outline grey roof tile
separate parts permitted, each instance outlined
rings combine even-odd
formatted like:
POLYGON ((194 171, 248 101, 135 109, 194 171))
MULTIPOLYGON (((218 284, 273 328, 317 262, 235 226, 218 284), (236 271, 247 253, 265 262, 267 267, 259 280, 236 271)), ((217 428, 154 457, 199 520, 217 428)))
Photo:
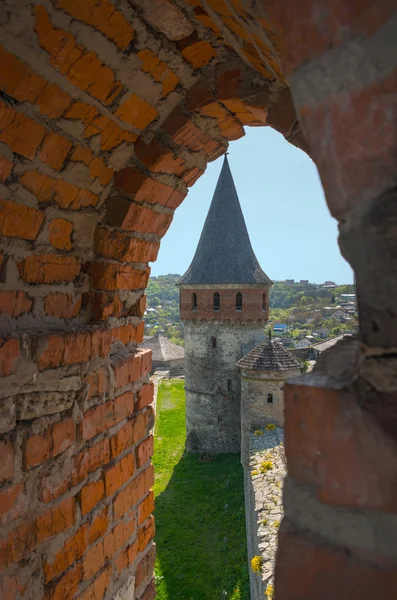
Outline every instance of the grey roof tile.
POLYGON ((271 281, 261 268, 253 251, 238 197, 226 155, 196 252, 189 268, 176 285, 209 284, 265 284, 272 285, 271 281))
POLYGON ((236 365, 239 369, 258 371, 282 371, 300 369, 301 364, 288 350, 284 348, 280 341, 276 339, 268 338, 257 346, 237 362, 236 365))

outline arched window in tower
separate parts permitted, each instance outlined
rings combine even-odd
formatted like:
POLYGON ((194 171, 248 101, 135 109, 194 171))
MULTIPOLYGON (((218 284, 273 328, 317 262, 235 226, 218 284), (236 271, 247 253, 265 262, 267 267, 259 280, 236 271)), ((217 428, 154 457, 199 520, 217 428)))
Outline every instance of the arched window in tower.
POLYGON ((220 294, 217 292, 215 292, 213 296, 213 310, 215 311, 219 311, 220 309, 220 294))
POLYGON ((272 393, 268 393, 267 396, 267 403, 273 403, 273 395, 272 393))
POLYGON ((241 293, 239 291, 236 295, 236 311, 242 311, 243 307, 243 297, 241 293))
POLYGON ((192 294, 191 301, 192 299, 191 306, 192 310, 195 311, 197 310, 197 295, 194 291, 192 294))
POLYGON ((262 298, 262 310, 265 311, 267 310, 267 300, 266 293, 263 293, 262 298))
POLYGON ((217 341, 216 337, 212 336, 211 338, 211 342, 212 348, 216 348, 217 346, 217 341))

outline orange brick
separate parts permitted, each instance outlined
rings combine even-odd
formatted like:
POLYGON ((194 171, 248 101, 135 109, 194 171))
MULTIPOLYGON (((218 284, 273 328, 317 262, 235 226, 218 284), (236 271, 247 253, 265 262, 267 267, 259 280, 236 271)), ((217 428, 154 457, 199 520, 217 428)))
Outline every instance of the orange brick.
POLYGON ((98 481, 85 485, 81 490, 81 510, 83 515, 84 515, 91 511, 98 503, 102 499, 104 495, 104 482, 100 479, 98 481))
POLYGON ((13 476, 14 472, 14 460, 15 456, 14 453, 14 448, 11 440, 0 440, 0 450, 1 454, 0 469, 0 484, 8 480, 13 476))
POLYGON ((29 555, 29 554, 36 545, 36 529, 33 522, 26 521, 10 532, 5 539, 0 542, 0 568, 3 568, 10 564, 18 562, 29 555))
POLYGON ((155 531, 155 523, 153 515, 151 515, 142 527, 139 528, 138 533, 138 548, 139 552, 143 551, 152 539, 153 539, 155 531))
POLYGON ((109 511, 108 506, 106 506, 99 512, 98 512, 93 520, 88 532, 88 540, 89 546, 95 542, 100 538, 104 536, 108 528, 109 522, 109 511))
POLYGON ((39 516, 36 521, 37 535, 37 541, 42 542, 59 533, 73 527, 76 517, 76 509, 74 497, 71 497, 66 499, 56 506, 48 510, 39 516))
POLYGON ((115 518, 119 519, 128 512, 145 496, 153 484, 153 468, 147 468, 138 476, 129 483, 126 486, 117 496, 113 502, 114 514, 115 518))
POLYGON ((0 85, 3 90, 17 100, 21 102, 26 101, 34 103, 37 97, 46 84, 45 80, 36 73, 25 63, 16 58, 14 55, 6 51, 4 47, 0 46, 0 85))
POLYGON ((152 576, 155 560, 156 554, 156 550, 154 545, 149 551, 140 561, 137 567, 136 572, 136 587, 138 588, 148 577, 152 576))
POLYGON ((76 437, 76 426, 73 418, 68 418, 54 425, 52 431, 52 436, 53 444, 52 455, 55 456, 63 452, 68 448, 75 443, 76 437))
POLYGON ((162 183, 146 175, 134 167, 128 167, 118 172, 115 177, 115 183, 116 187, 133 198, 136 202, 140 202, 144 201, 153 204, 157 203, 172 209, 176 209, 181 203, 186 195, 177 189, 162 183))
POLYGON ((28 312, 31 310, 33 302, 30 300, 25 292, 0 291, 0 312, 8 315, 15 318, 26 312, 28 312))
POLYGON ((88 148, 80 146, 77 146, 71 156, 71 160, 78 162, 82 162, 88 166, 92 161, 92 151, 88 148))
POLYGON ((129 231, 143 233, 154 233, 163 237, 172 222, 173 214, 164 214, 140 205, 134 202, 131 202, 120 196, 113 197, 106 199, 107 213, 107 219, 111 224, 129 231))
POLYGON ((22 205, 6 200, 0 200, 0 234, 9 237, 16 237, 29 240, 34 240, 38 234, 44 219, 44 214, 40 211, 30 207, 22 205))
POLYGON ((120 105, 115 114, 123 120, 141 131, 142 131, 158 116, 158 112, 148 103, 142 99, 136 94, 134 93, 120 105))
POLYGON ((98 600, 104 598, 107 591, 110 585, 111 573, 111 568, 110 566, 102 572, 95 580, 94 582, 90 584, 79 598, 79 600, 98 600))
POLYGON ((154 494, 152 490, 151 490, 146 498, 139 504, 138 509, 138 524, 139 526, 143 524, 149 516, 154 510, 154 494))
POLYGON ((90 360, 92 347, 91 342, 91 337, 89 333, 76 333, 65 336, 64 346, 63 365, 69 365, 78 364, 90 360))
POLYGON ((103 439, 91 446, 90 448, 83 451, 74 457, 75 469, 75 476, 76 482, 80 481, 86 478, 90 472, 92 472, 101 466, 102 467, 110 462, 110 458, 109 439, 103 439))
POLYGON ((56 584, 50 591, 50 600, 72 600, 76 593, 80 582, 82 578, 82 567, 81 563, 76 563, 78 564, 60 578, 60 579, 56 584))
POLYGON ((140 354, 136 353, 128 358, 123 360, 118 361, 114 366, 115 382, 116 390, 123 387, 138 380, 141 376, 142 363, 142 359, 140 354))
POLYGON ((43 566, 45 577, 45 581, 47 582, 58 576, 62 573, 82 556, 86 550, 87 544, 88 526, 82 524, 72 536, 67 539, 51 561, 52 562, 45 562, 43 566))
POLYGON ((73 145, 67 138, 54 132, 49 132, 46 136, 40 151, 40 159, 44 162, 48 163, 51 167, 57 170, 61 169, 73 145))
POLYGON ((13 167, 13 163, 9 160, 1 156, 0 157, 0 181, 3 182, 7 179, 11 172, 13 167))
POLYGON ((90 409, 84 413, 83 420, 83 435, 84 439, 89 439, 110 428, 115 424, 114 418, 113 405, 112 400, 90 409))
POLYGON ((38 367, 39 370, 43 370, 50 367, 59 367, 61 364, 64 351, 64 339, 62 336, 53 334, 47 337, 41 344, 38 349, 37 355, 38 367))
POLYGON ((92 357, 100 356, 104 358, 108 356, 110 352, 112 343, 111 330, 97 330, 92 333, 92 357))
POLYGON ((110 438, 110 443, 111 453, 113 458, 117 456, 123 452, 127 448, 133 445, 134 441, 134 433, 133 422, 129 421, 122 427, 119 430, 115 435, 110 438))
POLYGON ((135 470, 135 463, 133 455, 129 454, 113 466, 105 471, 105 483, 106 495, 109 496, 113 495, 117 489, 118 489, 131 478, 135 470))
POLYGON ((80 272, 80 265, 75 257, 51 255, 32 255, 19 262, 17 266, 21 277, 26 283, 52 283, 66 281, 73 281, 80 272))
POLYGON ((52 246, 58 249, 71 250, 72 244, 70 237, 73 230, 73 222, 63 219, 54 219, 48 224, 49 241, 52 246))
POLYGON ((87 398, 89 399, 95 396, 100 396, 106 392, 109 388, 109 377, 107 369, 104 367, 96 370, 92 373, 91 373, 86 377, 85 381, 88 385, 88 391, 87 398))
POLYGON ((46 461, 51 457, 51 439, 49 430, 42 435, 36 435, 27 439, 24 450, 24 463, 25 469, 29 469, 46 461))
MULTIPOLYGON (((112 543, 117 551, 132 537, 136 530, 136 524, 135 517, 132 513, 127 519, 125 519, 115 527, 112 531, 113 538, 112 543)), ((108 544, 108 539, 105 539, 105 552, 108 544)))
POLYGON ((89 549, 84 558, 83 563, 84 579, 87 580, 92 578, 101 570, 104 565, 106 561, 106 557, 104 552, 104 548, 103 541, 100 541, 94 546, 89 549))
POLYGON ((69 95, 55 84, 47 82, 44 88, 38 97, 35 103, 38 105, 41 112, 50 118, 58 118, 62 116, 71 103, 72 99, 69 95))
POLYGON ((114 171, 106 166, 102 159, 96 157, 91 163, 89 167, 90 175, 93 179, 97 177, 102 185, 107 185, 111 180, 113 176, 114 171))
POLYGON ((4 340, 0 339, 0 377, 9 375, 14 372, 16 365, 17 360, 20 355, 20 345, 18 340, 11 338, 12 339, 4 340))
POLYGON ((123 14, 116 9, 113 3, 108 0, 104 0, 99 4, 83 4, 78 0, 58 0, 57 6, 68 13, 74 18, 95 27, 110 39, 115 42, 120 49, 125 50, 133 39, 134 35, 134 31, 131 25, 123 15, 123 14))
POLYGON ((100 227, 95 230, 94 247, 94 251, 98 254, 107 258, 111 258, 122 261, 131 262, 151 262, 156 260, 159 248, 159 243, 155 242, 148 242, 144 240, 138 239, 130 235, 123 232, 113 231, 100 227))
POLYGON ((153 441, 153 436, 151 435, 139 445, 136 450, 136 461, 138 469, 148 461, 153 455, 154 448, 153 441))
POLYGON ((215 50, 212 45, 208 42, 200 40, 193 44, 185 48, 181 51, 182 55, 191 65, 195 69, 201 68, 209 63, 216 55, 215 50))
POLYGON ((145 288, 149 277, 149 270, 138 270, 126 265, 121 265, 113 263, 91 263, 88 269, 88 273, 91 279, 91 283, 95 288, 107 290, 118 290, 122 289, 126 290, 141 289, 145 288))
POLYGON ((138 398, 137 409, 140 410, 153 402, 154 391, 154 387, 152 382, 149 383, 142 386, 138 393, 138 398))
POLYGON ((84 135, 89 138, 95 135, 101 134, 101 149, 105 151, 110 150, 116 147, 124 141, 131 143, 137 139, 137 135, 128 131, 122 129, 112 120, 104 115, 100 115, 92 119, 90 123, 86 128, 84 132, 84 135))
POLYGON ((26 158, 33 159, 37 149, 41 143, 46 133, 46 129, 38 123, 22 114, 8 107, 0 101, 0 134, 0 141, 8 145, 12 151, 26 158))
POLYGON ((27 499, 23 484, 18 484, 0 491, 0 522, 9 522, 13 519, 15 519, 27 511, 27 499))
MULTIPOLYGON (((53 316, 57 318, 67 319, 76 317, 79 313, 81 308, 82 299, 81 295, 74 299, 70 294, 56 293, 51 293, 46 296, 44 300, 44 310, 46 314, 53 316)), ((0 307, 1 305, 1 292, 0 294, 0 307)))
POLYGON ((132 415, 134 410, 134 394, 131 392, 127 392, 115 398, 113 402, 114 418, 115 423, 118 423, 122 420, 132 415))
POLYGON ((134 441, 139 442, 143 440, 148 436, 149 430, 153 424, 153 407, 149 407, 135 415, 134 420, 134 441))

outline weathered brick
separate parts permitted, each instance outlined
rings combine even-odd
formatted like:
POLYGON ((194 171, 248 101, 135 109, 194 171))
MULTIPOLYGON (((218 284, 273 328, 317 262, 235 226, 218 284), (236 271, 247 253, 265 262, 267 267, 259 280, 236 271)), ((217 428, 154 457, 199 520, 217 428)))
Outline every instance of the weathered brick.
POLYGON ((139 468, 145 464, 152 456, 154 451, 153 436, 151 435, 138 446, 136 449, 136 460, 137 468, 139 468))
POLYGON ((173 41, 177 40, 181 40, 191 35, 194 29, 192 24, 180 9, 170 0, 151 0, 150 5, 143 3, 141 8, 144 19, 156 30, 164 34, 168 39, 173 41))
POLYGON ((163 97, 167 96, 170 92, 174 90, 180 80, 173 71, 169 68, 167 64, 159 59, 150 49, 146 48, 138 53, 137 56, 143 62, 142 69, 145 72, 150 74, 156 82, 161 82, 162 85, 163 97))
POLYGON ((118 290, 122 289, 126 290, 141 289, 145 287, 147 283, 149 275, 149 269, 145 270, 138 270, 126 265, 122 265, 113 263, 97 262, 95 263, 90 263, 88 270, 92 284, 95 288, 107 290, 118 290))
POLYGON ((89 439, 110 428, 115 424, 114 417, 113 404, 112 400, 91 409, 84 413, 83 422, 83 434, 85 439, 89 439))
POLYGON ((92 318, 94 321, 107 320, 110 316, 119 317, 124 316, 127 314, 122 301, 118 294, 110 292, 111 293, 99 292, 92 292, 86 297, 90 307, 92 318))
POLYGON ((140 161, 147 167, 154 172, 161 173, 166 173, 172 175, 181 175, 184 171, 186 167, 184 159, 175 155, 171 149, 163 145, 157 138, 154 138, 147 144, 140 140, 137 143, 135 147, 135 152, 140 161))
POLYGON ((95 396, 101 396, 109 390, 109 375, 107 370, 104 366, 87 375, 85 381, 88 385, 88 389, 87 398, 89 399, 95 396))
POLYGON ((9 291, 0 291, 0 312, 7 314, 11 317, 16 318, 22 314, 30 311, 32 307, 33 302, 29 298, 25 292, 9 291))
POLYGON ((62 573, 83 555, 87 547, 88 526, 82 524, 72 536, 67 539, 52 559, 45 562, 43 566, 46 582, 50 581, 62 573))
POLYGON ((156 596, 156 588, 154 579, 152 579, 146 587, 143 593, 140 597, 140 600, 155 600, 156 596))
POLYGON ((96 542, 99 538, 103 537, 108 529, 110 517, 109 514, 109 506, 105 506, 98 512, 96 512, 88 531, 88 544, 90 545, 96 542))
POLYGON ((213 46, 209 42, 200 40, 194 42, 190 45, 182 49, 181 53, 184 58, 189 62, 194 69, 199 69, 207 65, 212 59, 216 57, 216 52, 213 46))
POLYGON ((24 521, 21 525, 9 532, 6 538, 0 542, 0 568, 4 568, 10 564, 18 562, 29 555, 31 551, 37 544, 35 523, 28 521, 24 521))
POLYGON ((136 587, 138 588, 146 579, 152 575, 156 556, 156 550, 154 545, 148 552, 140 561, 137 566, 136 573, 136 587))
POLYGON ((114 4, 108 0, 104 0, 99 4, 83 4, 78 0, 58 0, 57 6, 72 16, 73 18, 93 26, 115 43, 121 49, 125 51, 134 37, 134 31, 132 26, 122 13, 116 9, 114 4))
POLYGON ((50 600, 72 600, 76 593, 80 582, 82 578, 82 567, 81 563, 77 563, 75 566, 59 579, 54 587, 50 589, 49 596, 50 600))
POLYGON ((61 135, 54 132, 49 132, 45 138, 40 151, 40 159, 44 162, 48 163, 51 167, 57 170, 61 169, 73 145, 68 139, 61 135))
POLYGON ((1 156, 0 157, 0 182, 4 182, 8 178, 11 173, 13 166, 13 162, 1 156))
POLYGON ((52 451, 52 455, 55 456, 63 452, 68 448, 75 443, 76 437, 76 427, 75 422, 73 418, 69 418, 55 424, 52 429, 52 438, 53 444, 52 451))
POLYGON ((62 336, 54 334, 49 336, 40 343, 37 353, 38 369, 43 370, 50 367, 57 367, 61 365, 64 351, 64 339, 62 336))
POLYGON ((164 214, 150 209, 146 207, 130 201, 120 196, 113 196, 106 199, 107 213, 107 218, 110 223, 118 227, 131 231, 142 233, 155 233, 163 237, 172 222, 173 214, 164 214))
POLYGON ((93 160, 92 153, 92 152, 89 148, 81 146, 77 146, 74 150, 71 156, 71 160, 78 162, 82 162, 87 166, 89 166, 93 160))
POLYGON ((104 483, 100 478, 99 480, 88 484, 84 486, 81 490, 81 510, 83 515, 89 513, 98 503, 103 498, 104 494, 104 483))
POLYGON ((131 510, 149 490, 153 484, 153 471, 151 468, 147 468, 131 482, 127 484, 123 490, 117 495, 113 503, 114 515, 116 519, 120 519, 123 515, 131 510))
POLYGON ((153 425, 153 419, 154 415, 152 407, 148 407, 142 411, 137 414, 134 419, 134 443, 140 442, 146 438, 149 432, 153 425))
POLYGON ((111 567, 107 567, 95 580, 95 581, 88 586, 79 598, 79 600, 97 600, 105 597, 106 592, 110 586, 111 576, 112 572, 111 567))
POLYGON ((125 386, 138 380, 141 376, 142 362, 142 358, 140 354, 136 353, 126 359, 123 359, 114 364, 115 385, 117 389, 121 388, 125 386))
POLYGON ((5 440, 0 440, 0 449, 1 453, 0 470, 0 483, 11 479, 14 473, 14 463, 15 457, 14 448, 11 440, 7 440, 3 439, 5 440))
POLYGON ((70 237, 73 230, 73 223, 65 219, 53 219, 48 226, 48 231, 50 244, 54 247, 58 249, 71 250, 72 244, 70 237))
POLYGON ((154 387, 152 382, 148 383, 149 384, 144 384, 138 392, 137 397, 137 409, 140 410, 153 402, 154 392, 154 387))
POLYGON ((62 256, 47 254, 41 255, 31 255, 19 262, 17 266, 21 277, 26 283, 52 283, 66 281, 73 281, 80 272, 80 265, 77 259, 71 256, 62 256))
POLYGON ((51 450, 52 442, 49 429, 42 435, 37 435, 29 437, 25 442, 24 453, 24 465, 25 469, 29 469, 38 465, 48 460, 51 456, 51 450))
POLYGON ((72 99, 66 92, 53 83, 47 82, 41 93, 37 98, 36 102, 41 112, 50 118, 58 118, 62 116, 71 103, 72 99))
POLYGON ((34 240, 38 234, 44 219, 44 213, 31 207, 22 205, 6 200, 0 200, 0 234, 9 237, 15 237, 30 240, 34 240))
POLYGON ((138 526, 142 525, 154 510, 154 494, 152 490, 150 490, 147 496, 138 506, 138 526))
MULTIPOLYGON (((75 299, 70 294, 58 293, 49 293, 44 300, 44 310, 46 314, 58 318, 67 319, 76 317, 80 312, 82 300, 82 296, 80 295, 75 299)), ((1 295, 0 297, 0 306, 1 304, 1 295)))
POLYGON ((74 461, 76 471, 74 474, 77 482, 86 478, 89 473, 104 465, 108 464, 110 460, 110 455, 109 440, 105 438, 97 442, 87 449, 75 456, 74 461))
POLYGON ((130 96, 130 97, 123 101, 115 113, 117 116, 137 129, 142 131, 158 116, 158 112, 148 103, 142 99, 135 93, 130 96))
POLYGON ((150 242, 137 238, 125 233, 116 231, 111 231, 105 228, 101 227, 96 229, 94 241, 94 251, 99 255, 125 262, 152 262, 156 260, 160 244, 157 242, 150 242))
POLYGON ((71 497, 64 500, 55 507, 53 507, 42 514, 36 519, 37 537, 37 541, 40 543, 61 532, 71 528, 74 525, 76 517, 76 507, 74 498, 71 497))
POLYGON ((3 46, 0 46, 0 86, 5 92, 20 102, 26 101, 34 103, 37 97, 46 84, 45 80, 36 73, 25 63, 16 58, 13 54, 7 52, 3 46))
POLYGON ((26 171, 21 177, 21 184, 35 195, 39 203, 49 203, 53 202, 63 209, 78 210, 83 207, 96 206, 99 197, 86 189, 78 187, 60 179, 54 179, 37 171, 26 171))
POLYGON ((138 202, 144 201, 153 204, 157 203, 175 210, 182 202, 186 194, 181 192, 177 189, 149 177, 134 167, 128 167, 116 173, 115 180, 116 187, 126 194, 130 195, 138 202))
POLYGON ((28 505, 27 497, 25 493, 24 485, 20 483, 18 484, 0 491, 0 522, 5 523, 10 521, 19 517, 27 511, 28 505))
POLYGON ((105 488, 107 496, 111 496, 125 483, 132 477, 135 471, 135 463, 133 454, 128 454, 117 463, 108 469, 105 470, 105 488))
POLYGON ((101 356, 99 357, 105 358, 109 355, 113 339, 112 340, 111 330, 97 330, 92 332, 92 357, 101 356))
POLYGON ((12 338, 10 339, 0 339, 0 377, 9 375, 14 372, 16 367, 16 363, 20 355, 20 345, 18 340, 12 338))
POLYGON ((155 533, 155 523, 153 515, 151 515, 144 524, 138 530, 138 547, 139 551, 143 551, 149 543, 153 538, 155 533))
POLYGON ((89 167, 90 176, 93 178, 98 178, 102 185, 106 185, 110 182, 112 178, 114 173, 113 169, 107 167, 103 160, 99 158, 94 158, 90 164, 89 167))
POLYGON ((36 151, 43 139, 46 133, 46 129, 42 125, 20 113, 16 112, 16 110, 7 106, 0 100, 0 141, 8 145, 12 151, 26 158, 31 159, 35 157, 36 151))
POLYGON ((112 459, 122 453, 125 449, 133 445, 134 441, 134 426, 132 421, 128 421, 124 426, 120 428, 116 434, 110 438, 110 444, 112 459))
POLYGON ((87 362, 91 357, 92 348, 91 339, 91 335, 88 333, 76 333, 65 336, 64 340, 64 344, 63 365, 69 365, 87 362))

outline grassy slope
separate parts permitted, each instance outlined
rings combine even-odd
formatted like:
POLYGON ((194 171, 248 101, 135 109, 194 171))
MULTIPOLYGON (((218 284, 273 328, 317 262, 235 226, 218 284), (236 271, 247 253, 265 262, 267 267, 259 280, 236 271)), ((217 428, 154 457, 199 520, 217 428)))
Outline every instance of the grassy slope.
POLYGON ((237 455, 218 456, 213 461, 203 461, 196 455, 184 454, 185 430, 185 404, 183 382, 162 383, 159 390, 155 436, 155 452, 154 459, 155 473, 157 562, 156 566, 157 588, 157 600, 249 600, 249 590, 246 551, 243 480, 242 469, 237 455))

